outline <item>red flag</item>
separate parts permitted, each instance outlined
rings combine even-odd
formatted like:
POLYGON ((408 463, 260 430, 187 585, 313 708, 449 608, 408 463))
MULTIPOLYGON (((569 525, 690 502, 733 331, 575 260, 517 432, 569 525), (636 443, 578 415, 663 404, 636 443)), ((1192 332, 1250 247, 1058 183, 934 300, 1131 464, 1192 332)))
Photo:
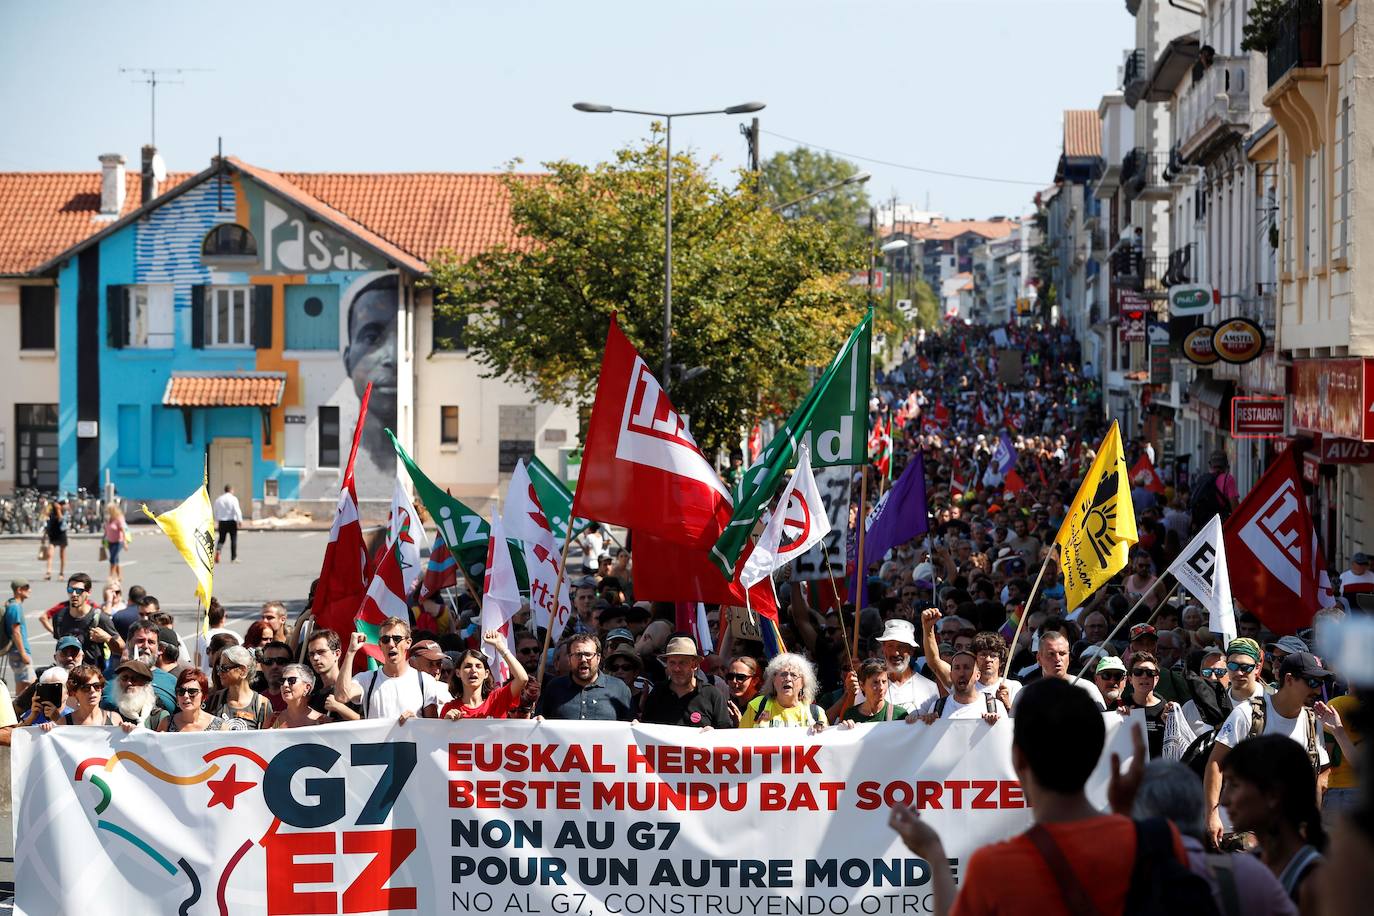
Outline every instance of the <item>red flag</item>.
MULTIPOLYGON (((709 558, 709 549, 691 550, 636 529, 633 533, 634 595, 639 600, 680 602, 697 601, 739 607, 746 607, 744 590, 739 581, 739 575, 752 551, 752 545, 745 550, 736 566, 734 579, 727 582, 709 558)), ((771 619, 777 620, 777 605, 770 578, 765 578, 749 589, 748 604, 754 611, 771 619)))
POLYGON ((948 424, 950 420, 950 412, 946 406, 941 402, 937 401, 935 408, 935 418, 939 424, 944 425, 948 424))
POLYGON ((330 533, 312 606, 316 627, 332 629, 345 639, 354 629, 354 618, 367 592, 367 567, 366 548, 358 512, 354 467, 369 403, 372 384, 369 382, 362 396, 351 449, 342 482, 335 518, 330 533))
POLYGON ((441 529, 436 535, 422 580, 417 591, 416 602, 420 604, 441 593, 443 589, 456 587, 458 579, 457 562, 449 549, 441 529))
POLYGON ((929 371, 931 365, 924 355, 918 357, 918 365, 923 372, 929 371))
POLYGON ((1158 494, 1166 493, 1166 487, 1149 458, 1147 453, 1142 452, 1140 458, 1131 470, 1129 476, 1133 484, 1142 485, 1151 492, 1158 494))
POLYGON ((938 434, 941 430, 941 425, 937 420, 929 415, 926 415, 921 422, 921 431, 925 434, 938 434))
POLYGON ((711 547, 731 517, 732 509, 728 491, 691 436, 680 415, 612 315, 596 397, 591 414, 573 512, 577 516, 620 525, 679 544, 711 547))
POLYGON ((1008 498, 1013 495, 1021 491, 1026 489, 1026 484, 1013 467, 1007 474, 1004 480, 1003 486, 1004 492, 1008 498))
POLYGON ((1310 625, 1321 605, 1319 551, 1302 484, 1295 449, 1280 454, 1223 527, 1233 597, 1277 634, 1290 634, 1310 625))
POLYGON ((384 659, 379 642, 379 628, 390 616, 409 621, 410 610, 406 595, 405 574, 400 561, 402 543, 413 543, 410 527, 410 515, 405 515, 397 538, 381 557, 368 585, 364 598, 355 615, 354 628, 366 635, 367 641, 363 649, 380 663, 384 659))
POLYGON ((748 451, 747 462, 751 465, 757 460, 762 451, 763 446, 762 439, 762 432, 760 424, 755 424, 751 432, 748 444, 748 451))

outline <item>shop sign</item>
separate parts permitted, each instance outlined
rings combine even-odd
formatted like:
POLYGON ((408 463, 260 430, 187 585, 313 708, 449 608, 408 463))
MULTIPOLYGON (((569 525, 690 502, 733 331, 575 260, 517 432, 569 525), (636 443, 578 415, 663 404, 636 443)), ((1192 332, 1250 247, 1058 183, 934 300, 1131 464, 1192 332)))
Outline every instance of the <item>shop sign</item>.
POLYGON ((1303 479, 1310 484, 1316 484, 1319 480, 1321 464, 1319 458, 1309 452, 1303 454, 1302 471, 1303 479))
POLYGON ((1149 303, 1139 292, 1132 290, 1118 290, 1118 299, 1120 322, 1120 341, 1128 343, 1147 341, 1147 321, 1149 314, 1149 303))
POLYGON ((1363 464, 1374 463, 1374 442, 1364 442, 1326 436, 1321 442, 1319 451, 1321 464, 1363 464))
POLYGON ((1213 309, 1214 299, 1213 290, 1206 286, 1195 284, 1171 286, 1168 291, 1168 298, 1170 313, 1175 316, 1199 316, 1208 314, 1213 309))
POLYGON ((1267 397, 1235 397, 1232 401, 1232 414, 1231 433, 1234 438, 1272 438, 1281 437, 1284 431, 1286 399, 1267 397))
POLYGON ((1370 402, 1374 394, 1374 361, 1363 359, 1314 359, 1310 360, 1295 360, 1292 368, 1293 428, 1319 432, 1331 436, 1364 441, 1374 440, 1374 405, 1370 402))
POLYGON ((1214 334, 1216 329, 1207 325, 1202 325, 1187 334, 1183 342, 1183 354, 1185 358, 1197 365, 1210 365, 1218 361, 1218 356, 1214 348, 1214 334))
POLYGON ((1263 330, 1252 321, 1242 318, 1232 318, 1216 328, 1213 338, 1213 348, 1218 358, 1231 364, 1244 364, 1256 359, 1264 352, 1265 340, 1263 330))

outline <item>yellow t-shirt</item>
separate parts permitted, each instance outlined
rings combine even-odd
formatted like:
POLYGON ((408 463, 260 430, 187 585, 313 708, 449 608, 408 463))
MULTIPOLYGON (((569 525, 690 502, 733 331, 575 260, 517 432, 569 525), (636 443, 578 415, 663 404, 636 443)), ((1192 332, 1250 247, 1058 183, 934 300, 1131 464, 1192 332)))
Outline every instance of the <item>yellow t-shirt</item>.
POLYGON ((825 713, 817 707, 814 716, 810 705, 801 704, 785 709, 771 699, 767 699, 763 707, 766 714, 762 721, 758 721, 760 704, 757 700, 750 703, 741 716, 739 728, 808 727, 816 723, 827 725, 825 713))
POLYGON ((0 679, 0 728, 17 725, 18 721, 15 714, 12 697, 6 684, 0 679))
MULTIPOLYGON (((1328 774, 1328 788, 1356 788, 1359 784, 1357 770, 1350 760, 1346 759, 1333 736, 1326 734, 1325 739, 1327 743, 1329 755, 1333 765, 1328 774)), ((1352 726, 1353 717, 1359 708, 1359 701, 1354 695, 1344 695, 1331 700, 1329 704, 1338 714, 1347 731, 1351 743, 1358 746, 1362 739, 1352 726)))

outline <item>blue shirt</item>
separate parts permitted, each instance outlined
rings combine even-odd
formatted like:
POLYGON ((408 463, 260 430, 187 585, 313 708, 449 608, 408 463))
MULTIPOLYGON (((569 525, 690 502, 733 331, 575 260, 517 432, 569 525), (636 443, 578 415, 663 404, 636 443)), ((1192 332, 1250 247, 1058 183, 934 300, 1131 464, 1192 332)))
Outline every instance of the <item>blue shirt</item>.
MULTIPOLYGON (((24 616, 22 603, 16 599, 11 599, 7 604, 5 610, 3 624, 6 639, 11 637, 13 624, 18 623, 20 627, 20 635, 23 649, 25 653, 32 657, 27 637, 27 624, 24 616)), ((11 651, 18 647, 11 645, 11 651)))
POLYGON ((538 706, 538 713, 549 719, 576 720, 628 721, 632 719, 630 690, 621 679, 600 671, 596 680, 585 686, 579 685, 569 676, 554 678, 542 691, 538 706))

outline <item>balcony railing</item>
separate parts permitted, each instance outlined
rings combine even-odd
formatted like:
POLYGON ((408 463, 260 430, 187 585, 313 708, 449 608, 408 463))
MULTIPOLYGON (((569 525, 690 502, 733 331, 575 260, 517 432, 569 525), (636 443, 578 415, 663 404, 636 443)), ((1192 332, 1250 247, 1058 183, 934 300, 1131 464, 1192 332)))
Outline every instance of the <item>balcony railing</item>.
POLYGON ((1130 199, 1139 196, 1153 196, 1157 193, 1167 194, 1168 190, 1164 172, 1168 165, 1168 155, 1161 153, 1148 153, 1142 148, 1135 148, 1123 158, 1121 174, 1121 185, 1130 199))
POLYGON ((1267 49, 1268 85, 1272 88, 1283 76, 1296 67, 1318 67, 1321 62, 1322 29, 1321 0, 1291 0, 1278 15, 1274 23, 1273 40, 1267 49))
POLYGON ((1217 57, 1201 78, 1188 87, 1180 101, 1176 136, 1181 147, 1192 148, 1207 134, 1227 124, 1242 124, 1249 119, 1249 59, 1245 57, 1217 57))
POLYGON ((1169 269, 1169 259, 1165 257, 1144 256, 1135 248, 1122 248, 1111 255, 1111 266, 1114 284, 1121 288, 1158 293, 1161 298, 1167 285, 1164 281, 1169 269))

